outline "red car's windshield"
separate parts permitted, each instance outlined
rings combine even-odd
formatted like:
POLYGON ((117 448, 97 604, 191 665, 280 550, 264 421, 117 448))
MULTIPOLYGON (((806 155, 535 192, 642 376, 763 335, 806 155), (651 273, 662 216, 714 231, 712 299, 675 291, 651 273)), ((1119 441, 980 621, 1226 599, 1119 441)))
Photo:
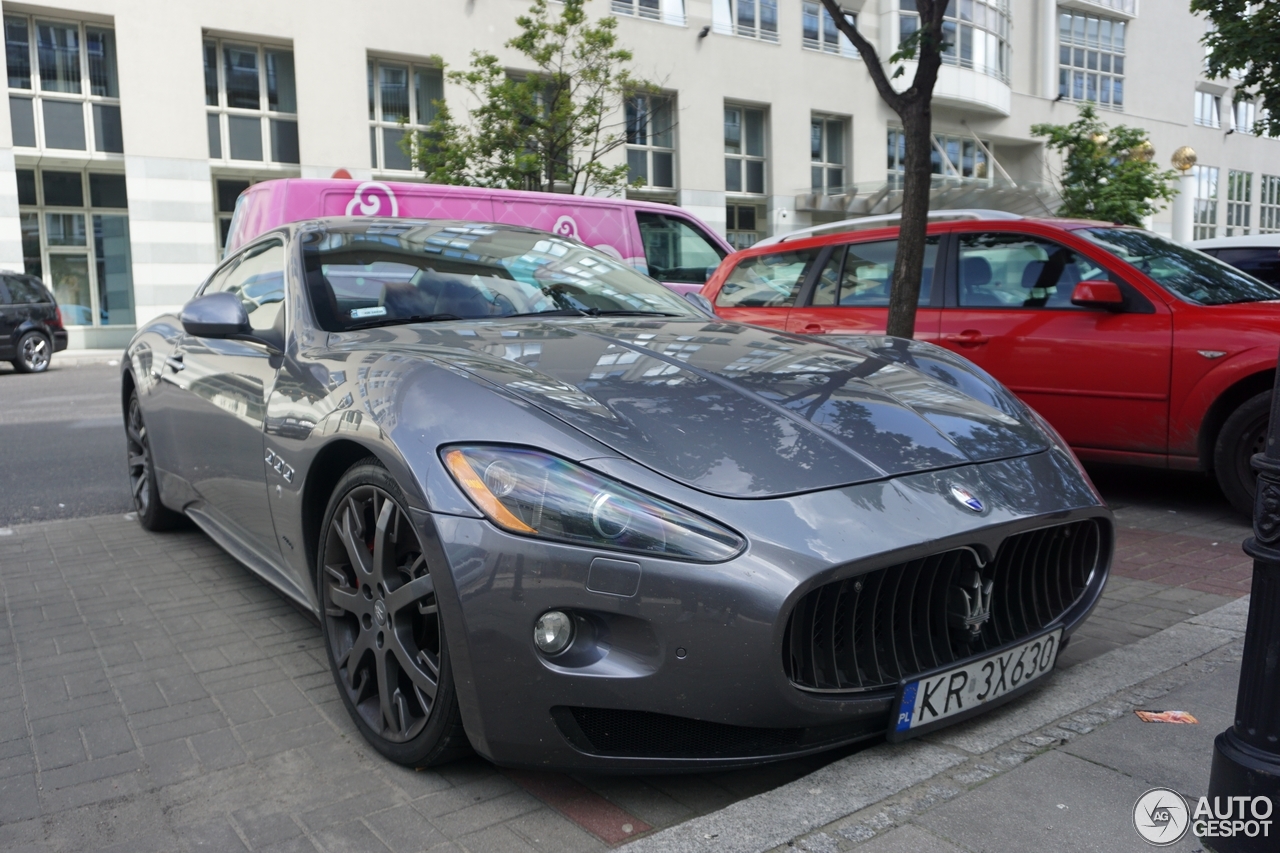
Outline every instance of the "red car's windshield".
POLYGON ((1187 301, 1203 305, 1215 305, 1280 299, 1280 291, 1208 255, 1147 231, 1123 228, 1089 228, 1078 230, 1076 234, 1100 246, 1138 269, 1170 292, 1187 301))

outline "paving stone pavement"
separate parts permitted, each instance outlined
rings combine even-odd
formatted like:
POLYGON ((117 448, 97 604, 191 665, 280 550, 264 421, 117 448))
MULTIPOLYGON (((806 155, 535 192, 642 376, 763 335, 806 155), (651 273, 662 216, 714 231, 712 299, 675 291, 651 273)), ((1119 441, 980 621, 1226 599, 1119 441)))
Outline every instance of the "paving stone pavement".
MULTIPOLYGON (((751 770, 664 777, 547 777, 538 785, 473 758, 432 771, 416 772, 393 765, 364 745, 333 688, 317 627, 197 531, 150 535, 127 517, 107 516, 0 529, 0 850, 347 850, 590 851, 650 828, 657 831, 775 788, 857 752, 855 748, 751 770), (563 791, 576 784, 586 809, 617 816, 608 828, 587 821, 548 790, 563 791)), ((1190 531, 1139 517, 1130 528, 1122 516, 1115 576, 1100 608, 1061 657, 1064 670, 1233 599, 1242 592, 1203 582, 1213 573, 1234 570, 1214 562, 1240 552, 1230 519, 1190 531)))

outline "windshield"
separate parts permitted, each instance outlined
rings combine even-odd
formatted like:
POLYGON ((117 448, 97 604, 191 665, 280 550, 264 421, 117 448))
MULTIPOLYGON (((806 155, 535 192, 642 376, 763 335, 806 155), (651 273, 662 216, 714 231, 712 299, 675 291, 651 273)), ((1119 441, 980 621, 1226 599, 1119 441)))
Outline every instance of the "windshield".
POLYGON ((1280 291, 1208 255, 1147 231, 1117 228, 1090 228, 1078 230, 1076 234, 1102 247, 1135 267, 1172 293, 1187 301, 1204 305, 1214 305, 1280 299, 1280 291))
POLYGON ((396 221, 341 226, 305 235, 303 253, 311 300, 319 325, 328 332, 400 323, 538 315, 609 315, 614 314, 701 317, 683 298, 611 257, 576 242, 539 232, 475 223, 396 221))

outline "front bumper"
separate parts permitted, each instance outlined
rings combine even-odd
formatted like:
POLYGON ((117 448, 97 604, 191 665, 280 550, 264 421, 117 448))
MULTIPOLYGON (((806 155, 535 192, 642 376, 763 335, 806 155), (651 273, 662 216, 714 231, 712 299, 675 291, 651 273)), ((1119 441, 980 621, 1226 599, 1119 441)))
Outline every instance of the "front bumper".
POLYGON ((764 501, 705 501, 698 509, 744 533, 751 543, 744 554, 724 564, 704 565, 603 552, 509 535, 480 519, 419 513, 417 519, 441 572, 437 583, 461 709, 469 737, 479 752, 500 765, 637 772, 743 765, 791 757, 885 734, 893 715, 894 688, 830 694, 803 690, 791 683, 782 662, 787 621, 798 600, 818 586, 956 548, 980 548, 994 554, 1003 540, 1021 531, 1092 517, 1106 528, 1106 549, 1083 595, 1055 621, 1067 636, 1087 617, 1102 591, 1111 561, 1111 516, 1072 461, 1058 450, 1037 456, 923 474, 814 494, 764 501), (578 627, 571 649, 553 659, 539 654, 532 643, 533 624, 542 613, 551 608, 572 612, 578 627), (632 595, 628 582, 601 584, 592 564, 600 558, 631 563, 637 576, 632 595), (948 493, 957 482, 985 497, 981 514, 961 506, 948 493))

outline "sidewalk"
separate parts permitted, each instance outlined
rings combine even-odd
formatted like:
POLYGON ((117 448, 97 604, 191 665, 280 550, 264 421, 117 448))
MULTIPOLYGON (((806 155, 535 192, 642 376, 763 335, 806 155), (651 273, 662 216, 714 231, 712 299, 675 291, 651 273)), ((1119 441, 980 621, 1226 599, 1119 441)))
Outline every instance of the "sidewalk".
MULTIPOLYGON (((1032 697, 989 715, 905 744, 879 746, 841 760, 794 783, 629 844, 626 853, 717 851, 721 853, 788 853, 796 849, 818 853, 952 853, 1103 852, 1147 849, 1132 826, 1132 811, 1139 796, 1153 787, 1170 787, 1192 798, 1206 793, 1214 737, 1231 725, 1248 599, 1243 598, 1059 674, 1032 697), (1141 723, 1133 709, 1187 710, 1199 719, 1199 725, 1141 723)), ((1203 848, 1190 834, 1168 850, 1192 852, 1203 848)))
POLYGON ((54 354, 51 363, 51 367, 61 367, 106 364, 118 364, 123 354, 123 349, 68 349, 54 354))

